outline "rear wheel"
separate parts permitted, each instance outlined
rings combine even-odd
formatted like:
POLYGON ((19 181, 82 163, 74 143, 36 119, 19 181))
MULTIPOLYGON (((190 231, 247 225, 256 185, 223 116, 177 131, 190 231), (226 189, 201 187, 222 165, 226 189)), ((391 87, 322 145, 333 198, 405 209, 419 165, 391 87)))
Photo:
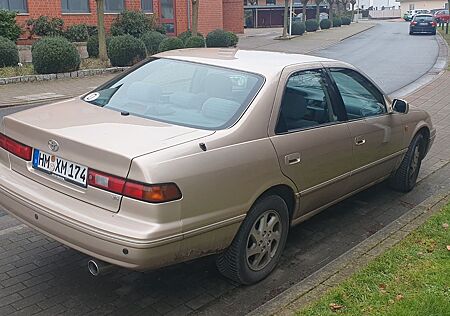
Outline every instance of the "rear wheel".
POLYGON ((409 33, 409 35, 414 35, 413 31, 410 30, 409 33))
POLYGON ((393 175, 390 180, 390 185, 395 189, 402 192, 407 192, 411 191, 414 187, 420 170, 421 164, 425 150, 425 140, 423 134, 417 134, 413 139, 404 158, 403 159, 399 167, 393 175))
POLYGON ((289 214, 287 206, 285 202, 281 197, 275 195, 271 195, 262 198, 252 207, 229 248, 219 256, 216 263, 219 271, 226 277, 236 282, 243 284, 253 284, 267 277, 276 266, 286 243, 289 227, 289 214))

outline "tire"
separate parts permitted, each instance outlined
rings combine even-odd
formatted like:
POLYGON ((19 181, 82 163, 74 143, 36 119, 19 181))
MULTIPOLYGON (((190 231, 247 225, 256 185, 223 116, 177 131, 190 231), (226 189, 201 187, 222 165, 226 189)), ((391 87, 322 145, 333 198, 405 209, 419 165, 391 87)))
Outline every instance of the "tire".
POLYGON ((430 34, 435 35, 436 35, 436 30, 435 30, 430 34))
POLYGON ((288 208, 284 200, 280 197, 276 195, 270 195, 262 198, 253 205, 229 248, 223 253, 218 256, 216 263, 218 270, 226 277, 238 283, 248 285, 258 282, 267 277, 273 270, 276 266, 280 258, 286 243, 289 227, 289 213, 288 208), (271 228, 262 225, 262 223, 269 223, 272 221, 271 228), (259 231, 266 227, 262 237, 259 231), (254 255, 248 251, 253 248, 254 255))
POLYGON ((413 35, 415 34, 411 31, 409 31, 409 35, 413 35))
POLYGON ((407 152, 404 157, 399 167, 394 174, 390 177, 390 184, 392 188, 401 192, 407 192, 411 191, 414 187, 420 170, 421 164, 425 151, 425 140, 423 134, 419 133, 412 140, 407 152))

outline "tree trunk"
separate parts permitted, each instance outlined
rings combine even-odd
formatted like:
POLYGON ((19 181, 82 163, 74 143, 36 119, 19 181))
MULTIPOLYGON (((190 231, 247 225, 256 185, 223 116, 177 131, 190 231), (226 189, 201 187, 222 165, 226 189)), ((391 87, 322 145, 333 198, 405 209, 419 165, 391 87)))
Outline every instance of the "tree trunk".
POLYGON ((355 3, 351 3, 352 7, 351 17, 352 23, 354 20, 354 15, 355 3))
POLYGON ((302 0, 302 18, 303 22, 306 22, 307 19, 306 14, 306 8, 308 1, 304 0, 303 2, 302 0))
POLYGON ((341 5, 340 7, 341 2, 338 0, 336 1, 337 13, 338 17, 341 17, 341 5))
POLYGON ((104 0, 96 0, 97 4, 97 21, 99 45, 99 57, 101 61, 108 61, 106 42, 105 28, 104 21, 104 0))
POLYGON ((316 19, 319 24, 320 21, 320 2, 316 2, 316 19))
POLYGON ((283 32, 282 37, 287 37, 288 24, 289 8, 289 0, 285 0, 284 15, 283 28, 283 32))
POLYGON ((329 4, 329 19, 331 23, 331 24, 333 28, 333 9, 334 1, 330 1, 328 2, 329 4))
POLYGON ((192 0, 192 35, 195 36, 198 34, 198 26, 199 8, 199 0, 192 0))

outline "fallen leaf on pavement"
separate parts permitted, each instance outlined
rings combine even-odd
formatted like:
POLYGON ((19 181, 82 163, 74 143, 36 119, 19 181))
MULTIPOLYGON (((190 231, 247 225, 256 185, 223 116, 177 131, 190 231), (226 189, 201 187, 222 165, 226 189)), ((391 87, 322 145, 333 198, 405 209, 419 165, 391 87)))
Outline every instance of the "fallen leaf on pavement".
POLYGON ((448 229, 449 228, 449 224, 448 223, 444 223, 443 225, 442 223, 442 227, 445 229, 448 229))
POLYGON ((341 305, 340 305, 336 303, 330 303, 329 306, 332 311, 337 311, 343 308, 345 306, 341 305))

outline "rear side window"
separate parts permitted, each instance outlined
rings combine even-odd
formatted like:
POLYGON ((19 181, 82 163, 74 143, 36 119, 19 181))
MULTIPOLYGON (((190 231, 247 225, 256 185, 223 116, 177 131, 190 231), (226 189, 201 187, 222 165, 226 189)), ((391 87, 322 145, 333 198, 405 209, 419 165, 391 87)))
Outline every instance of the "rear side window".
POLYGON ((115 80, 98 90, 84 97, 84 101, 107 108, 154 120, 201 129, 209 129, 214 130, 227 128, 235 123, 246 109, 261 87, 264 81, 263 77, 255 74, 203 64, 167 59, 154 59, 121 78, 115 80))
POLYGON ((335 82, 343 101, 347 115, 349 120, 379 115, 387 112, 386 110, 384 96, 370 81, 354 70, 348 69, 330 69, 331 76, 334 81, 335 82))

